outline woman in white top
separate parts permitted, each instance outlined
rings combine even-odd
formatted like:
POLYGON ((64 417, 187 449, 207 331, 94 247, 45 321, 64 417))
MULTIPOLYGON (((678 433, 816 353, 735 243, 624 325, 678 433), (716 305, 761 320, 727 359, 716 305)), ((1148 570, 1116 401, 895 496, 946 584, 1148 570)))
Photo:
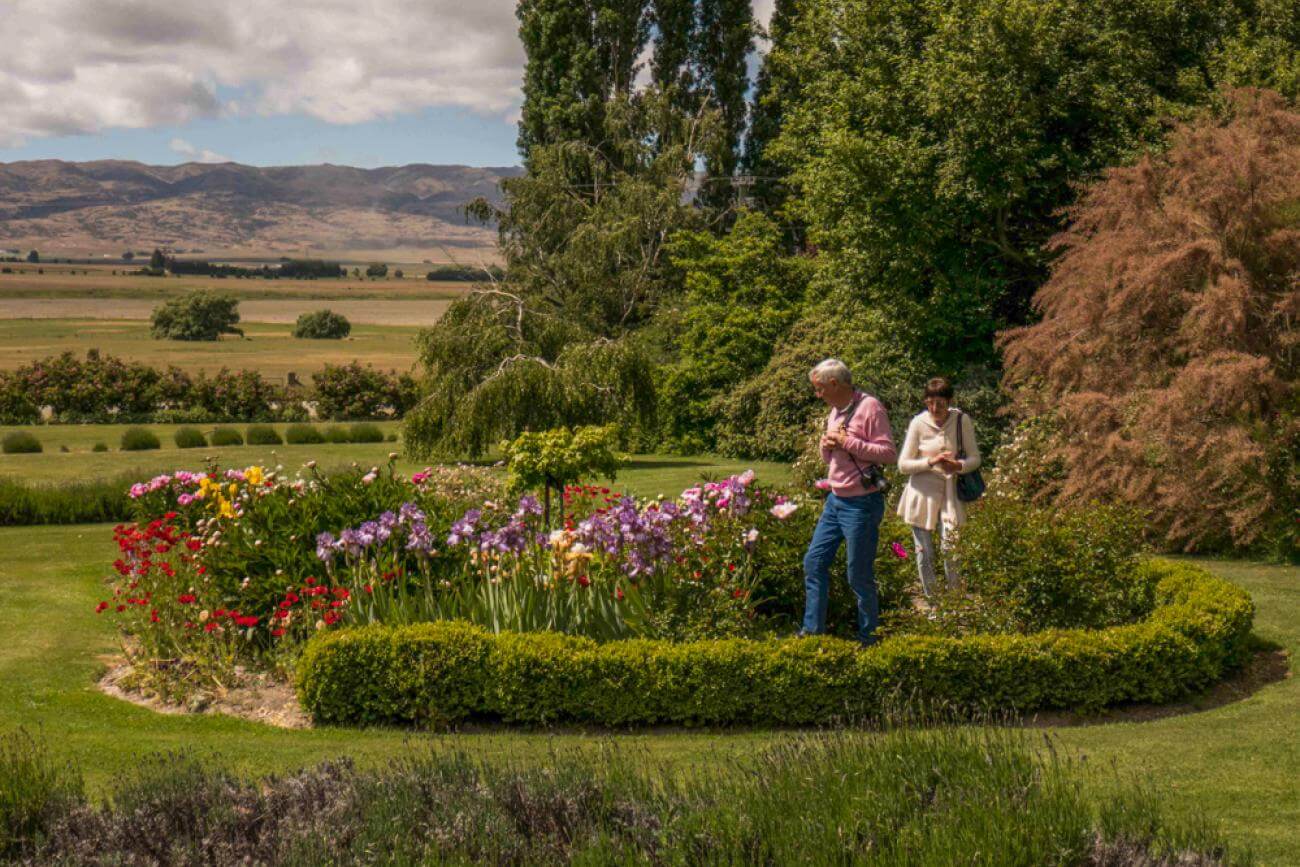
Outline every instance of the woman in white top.
MULTIPOLYGON (((897 512, 912 528, 918 567, 924 593, 928 598, 935 590, 935 531, 938 530, 944 551, 948 554, 954 531, 965 522, 964 504, 956 495, 956 476, 978 469, 981 461, 973 424, 965 413, 951 406, 954 391, 947 379, 936 377, 927 382, 925 393, 926 410, 915 416, 909 424, 904 443, 899 451, 898 468, 909 479, 897 506, 897 512), (966 457, 958 460, 957 424, 962 425, 961 435, 966 457)), ((958 581, 956 562, 949 556, 945 556, 944 565, 947 586, 955 586, 958 581)))

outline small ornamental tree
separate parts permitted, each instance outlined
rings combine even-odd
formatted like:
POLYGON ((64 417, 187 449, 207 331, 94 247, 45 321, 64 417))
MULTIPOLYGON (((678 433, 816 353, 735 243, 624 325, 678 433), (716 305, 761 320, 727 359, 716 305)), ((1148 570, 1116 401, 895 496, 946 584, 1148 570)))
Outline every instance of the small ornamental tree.
POLYGON ((341 339, 348 336, 351 328, 350 323, 344 316, 328 309, 323 309, 302 314, 298 317, 293 334, 294 338, 307 339, 341 339))
MULTIPOLYGON (((573 430, 563 427, 541 432, 526 432, 503 446, 510 473, 510 486, 513 491, 541 489, 543 494, 544 522, 550 527, 551 490, 563 494, 565 486, 596 475, 613 479, 621 461, 616 451, 618 431, 615 425, 579 427, 573 430)), ((564 518, 561 498, 561 524, 564 518)))
POLYGON ((153 311, 151 333, 154 338, 193 341, 211 341, 226 333, 243 335, 243 331, 235 326, 240 320, 236 297, 202 290, 192 292, 181 298, 168 301, 153 311))
POLYGON ((367 266, 366 275, 370 277, 375 277, 379 278, 386 277, 388 273, 388 268, 386 264, 378 263, 373 263, 367 266))
POLYGON ((1060 424, 1058 442, 1038 458, 1064 460, 1065 474, 1056 500, 1095 499, 1125 502, 1148 509, 1168 544, 1188 549, 1269 544, 1282 555, 1296 555, 1298 490, 1295 460, 1300 449, 1300 176, 1300 115, 1271 91, 1239 91, 1227 95, 1225 117, 1185 125, 1175 133, 1169 151, 1108 172, 1071 211, 1071 226, 1055 240, 1061 255, 1033 301, 1043 321, 1004 333, 1005 382, 1022 416, 1052 413, 1060 424))

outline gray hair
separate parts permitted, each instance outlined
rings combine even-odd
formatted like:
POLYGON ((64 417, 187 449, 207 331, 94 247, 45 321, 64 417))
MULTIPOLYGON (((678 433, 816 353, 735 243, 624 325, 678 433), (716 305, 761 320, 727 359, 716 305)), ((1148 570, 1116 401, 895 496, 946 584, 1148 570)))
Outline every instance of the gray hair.
POLYGON ((849 386, 853 384, 850 369, 841 361, 834 358, 828 358, 817 364, 810 372, 809 379, 820 384, 832 379, 842 385, 849 386))

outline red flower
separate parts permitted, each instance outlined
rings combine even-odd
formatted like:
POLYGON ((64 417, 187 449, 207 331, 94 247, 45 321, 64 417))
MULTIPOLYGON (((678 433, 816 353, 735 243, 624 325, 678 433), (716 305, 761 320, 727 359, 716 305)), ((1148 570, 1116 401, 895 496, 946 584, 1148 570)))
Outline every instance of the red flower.
POLYGON ((213 618, 218 619, 227 615, 228 612, 224 609, 218 608, 213 613, 213 618))
POLYGON ((277 619, 287 619, 291 614, 286 610, 282 609, 276 611, 273 616, 277 619))
POLYGON ((328 612, 323 615, 323 621, 328 625, 332 625, 336 623, 341 619, 341 615, 333 612, 328 612))
POLYGON ((218 623, 214 620, 207 622, 204 626, 204 631, 210 633, 220 628, 218 623))
POLYGON ((116 612, 120 613, 126 610, 126 604, 120 604, 116 606, 116 612))
POLYGON ((621 601, 624 597, 624 594, 621 588, 616 588, 615 593, 615 598, 621 601))
POLYGON ((181 604, 194 604, 197 600, 195 594, 186 594, 181 594, 178 598, 178 602, 181 604))
POLYGON ((161 620, 156 609, 152 609, 150 618, 152 623, 157 623, 161 620))
POLYGON ((314 576, 310 576, 305 579, 305 584, 309 587, 316 585, 317 580, 314 576))
POLYGON ((743 590, 739 588, 733 591, 732 596, 735 599, 739 599, 743 598, 748 594, 743 590))
POLYGON ((234 619, 239 626, 246 627, 252 627, 257 625, 259 618, 255 616, 239 616, 234 619))
POLYGON ((578 582, 580 586, 585 587, 589 586, 591 583, 589 577, 585 574, 578 576, 578 582))
POLYGON ((278 628, 271 631, 271 635, 275 637, 280 637, 284 635, 286 630, 283 628, 278 628))
POLYGON ((368 594, 373 594, 373 589, 372 585, 367 583, 363 587, 364 591, 368 594))
POLYGON ((105 601, 101 601, 95 608, 96 613, 101 613, 109 607, 109 603, 105 601))
POLYGON ((202 548, 202 544, 199 540, 195 539, 191 539, 186 542, 186 547, 191 551, 197 551, 202 548))

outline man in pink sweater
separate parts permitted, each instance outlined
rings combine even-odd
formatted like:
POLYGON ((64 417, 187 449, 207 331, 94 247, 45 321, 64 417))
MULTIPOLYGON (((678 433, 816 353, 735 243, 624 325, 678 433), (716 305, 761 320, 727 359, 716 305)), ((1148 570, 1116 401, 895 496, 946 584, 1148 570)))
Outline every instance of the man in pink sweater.
POLYGON ((897 458, 887 414, 881 401, 854 388, 848 367, 837 359, 825 359, 809 373, 814 393, 831 408, 820 444, 822 458, 827 462, 830 491, 804 560, 806 596, 805 611, 800 636, 824 633, 830 584, 829 570, 842 541, 846 544, 848 581, 858 601, 858 640, 865 645, 873 644, 880 616, 874 570, 879 527, 884 511, 884 498, 880 484, 872 479, 872 467, 895 462, 897 458))

